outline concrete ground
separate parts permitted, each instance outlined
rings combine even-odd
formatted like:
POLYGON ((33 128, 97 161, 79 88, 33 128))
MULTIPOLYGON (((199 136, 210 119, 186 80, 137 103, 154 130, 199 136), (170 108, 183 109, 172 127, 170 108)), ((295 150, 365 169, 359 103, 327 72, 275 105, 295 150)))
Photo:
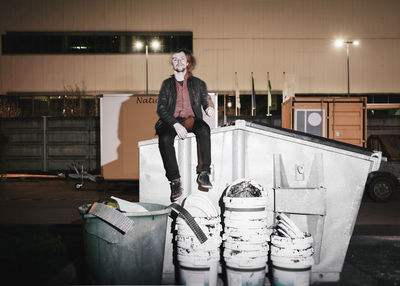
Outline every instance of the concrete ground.
MULTIPOLYGON (((104 181, 100 183, 85 182, 83 189, 78 191, 74 188, 77 181, 54 178, 20 177, 15 178, 3 177, 0 182, 0 259, 2 263, 0 270, 0 281, 2 285, 15 284, 63 285, 86 284, 85 265, 84 261, 81 219, 77 209, 80 205, 94 202, 101 198, 113 196, 132 201, 138 201, 138 182, 132 181, 104 181)), ((400 194, 398 190, 391 201, 386 203, 376 203, 366 197, 363 199, 339 283, 318 283, 322 285, 400 285, 400 194)))

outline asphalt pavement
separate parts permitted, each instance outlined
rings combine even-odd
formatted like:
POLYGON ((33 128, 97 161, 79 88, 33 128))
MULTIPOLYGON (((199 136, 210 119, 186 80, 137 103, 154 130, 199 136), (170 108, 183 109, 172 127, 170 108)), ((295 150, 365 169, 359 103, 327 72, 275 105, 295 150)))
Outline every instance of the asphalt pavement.
MULTIPOLYGON (((1 285, 20 284, 61 285, 72 285, 87 284, 83 251, 82 228, 82 219, 77 209, 81 205, 95 202, 101 198, 114 196, 131 201, 139 201, 139 186, 137 181, 103 181, 99 183, 85 182, 83 188, 78 191, 75 187, 77 181, 51 177, 4 177, 0 178, 0 222, 1 226, 0 243, 0 258, 2 262, 0 277, 1 285)), ((320 283, 315 285, 400 285, 400 193, 398 190, 392 200, 386 203, 377 203, 366 197, 362 201, 356 223, 339 282, 335 283, 320 283)))

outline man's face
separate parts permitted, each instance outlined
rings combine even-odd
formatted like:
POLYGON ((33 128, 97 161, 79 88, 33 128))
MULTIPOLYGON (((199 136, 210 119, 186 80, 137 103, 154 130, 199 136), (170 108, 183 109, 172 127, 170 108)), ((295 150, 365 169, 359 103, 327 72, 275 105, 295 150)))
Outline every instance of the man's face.
POLYGON ((172 61, 173 69, 178 72, 184 72, 187 66, 187 62, 186 55, 182 52, 177 53, 173 54, 172 61))

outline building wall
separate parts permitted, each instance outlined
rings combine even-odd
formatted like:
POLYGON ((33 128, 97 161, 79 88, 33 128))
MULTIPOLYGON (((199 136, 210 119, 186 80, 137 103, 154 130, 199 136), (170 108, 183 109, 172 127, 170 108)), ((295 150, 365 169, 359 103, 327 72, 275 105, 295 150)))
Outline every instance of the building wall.
MULTIPOLYGON (((346 54, 345 48, 338 49, 332 44, 337 37, 361 40, 360 46, 351 48, 350 55, 351 92, 362 93, 400 92, 400 0, 201 0, 18 0, 12 1, 0 0, 0 32, 13 31, 193 31, 193 49, 199 63, 194 73, 206 81, 210 91, 222 92, 234 89, 234 73, 238 72, 240 91, 245 92, 251 89, 250 72, 254 73, 256 91, 266 93, 266 73, 269 72, 273 90, 281 90, 283 85, 283 72, 296 75, 296 93, 347 93, 346 54)), ((115 91, 143 92, 145 88, 145 55, 0 55, 0 94, 18 92, 62 91, 69 86, 85 87, 88 92, 101 93, 115 91)), ((163 79, 171 74, 168 54, 149 56, 149 91, 157 92, 163 79)))

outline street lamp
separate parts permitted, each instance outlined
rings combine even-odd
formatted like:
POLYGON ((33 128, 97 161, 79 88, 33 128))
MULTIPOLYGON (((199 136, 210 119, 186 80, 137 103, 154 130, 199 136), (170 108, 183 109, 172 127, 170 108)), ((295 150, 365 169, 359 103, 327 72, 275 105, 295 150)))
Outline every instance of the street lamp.
MULTIPOLYGON (((148 50, 148 44, 145 45, 146 63, 146 69, 145 73, 146 77, 146 95, 148 95, 148 55, 149 57, 148 50)), ((152 49, 152 50, 156 52, 160 50, 161 46, 161 44, 159 40, 157 39, 155 39, 150 42, 150 46, 152 49)), ((140 51, 141 51, 144 45, 143 42, 139 41, 136 41, 134 44, 135 50, 140 51)))
POLYGON ((340 47, 341 47, 344 45, 346 45, 347 66, 347 96, 350 97, 350 74, 349 67, 350 69, 349 58, 350 56, 349 51, 349 47, 352 45, 357 46, 359 45, 359 41, 357 40, 349 40, 337 39, 335 42, 335 46, 340 47))

